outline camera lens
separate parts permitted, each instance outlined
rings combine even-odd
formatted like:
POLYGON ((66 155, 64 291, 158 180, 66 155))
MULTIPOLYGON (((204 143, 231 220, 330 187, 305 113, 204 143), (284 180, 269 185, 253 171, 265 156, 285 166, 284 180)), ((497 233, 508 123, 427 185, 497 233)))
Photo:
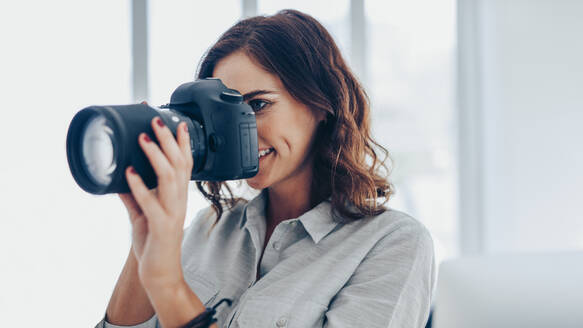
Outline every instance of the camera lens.
POLYGON ((87 175, 96 183, 102 185, 108 185, 113 180, 111 175, 115 170, 117 165, 115 156, 113 130, 107 124, 106 117, 95 115, 87 122, 82 135, 82 158, 87 175))
POLYGON ((131 165, 138 173, 149 190, 157 185, 157 177, 148 159, 138 143, 138 136, 142 133, 148 134, 154 143, 159 143, 151 126, 152 118, 159 116, 175 136, 179 122, 186 122, 189 128, 192 153, 194 164, 193 171, 203 168, 205 155, 207 151, 203 128, 200 124, 179 112, 172 109, 164 110, 158 109, 145 104, 92 106, 83 109, 76 114, 71 122, 67 136, 67 156, 70 168, 74 178, 81 188, 93 194, 120 193, 126 193, 130 191, 125 178, 125 169, 131 165))

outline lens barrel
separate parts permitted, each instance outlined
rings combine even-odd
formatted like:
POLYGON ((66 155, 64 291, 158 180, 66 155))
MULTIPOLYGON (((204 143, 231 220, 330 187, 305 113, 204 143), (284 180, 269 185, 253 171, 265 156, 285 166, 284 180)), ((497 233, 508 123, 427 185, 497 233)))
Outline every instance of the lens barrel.
POLYGON ((180 122, 185 121, 188 126, 190 134, 193 159, 196 167, 202 166, 206 149, 202 127, 197 121, 191 119, 177 111, 171 110, 158 110, 146 104, 135 104, 115 106, 93 106, 85 108, 75 115, 70 125, 67 137, 67 156, 70 168, 74 178, 82 189, 92 194, 125 193, 129 191, 124 171, 129 165, 133 166, 140 175, 148 188, 154 188, 157 184, 156 174, 138 143, 138 135, 144 131, 155 142, 159 144, 151 126, 151 121, 155 116, 160 116, 176 138, 177 127, 180 122))

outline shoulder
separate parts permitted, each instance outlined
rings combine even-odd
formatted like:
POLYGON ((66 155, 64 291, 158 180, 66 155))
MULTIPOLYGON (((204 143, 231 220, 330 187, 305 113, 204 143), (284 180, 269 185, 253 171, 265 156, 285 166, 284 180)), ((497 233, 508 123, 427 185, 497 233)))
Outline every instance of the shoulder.
POLYGON ((350 278, 335 297, 327 314, 330 321, 352 323, 355 317, 344 314, 354 311, 366 314, 369 325, 373 325, 418 327, 423 326, 429 313, 436 277, 436 268, 434 258, 433 243, 430 233, 423 223, 403 212, 388 207, 385 212, 349 223, 346 227, 352 226, 349 237, 361 243, 364 252, 350 278))
POLYGON ((377 227, 387 235, 399 235, 411 237, 423 241, 432 241, 431 234, 424 224, 415 218, 406 213, 389 207, 386 211, 373 218, 374 225, 377 227))
POLYGON ((353 225, 355 229, 365 231, 370 235, 376 237, 399 236, 403 235, 411 237, 417 237, 420 239, 431 240, 431 236, 429 231, 423 223, 406 213, 389 207, 387 207, 385 211, 375 216, 368 216, 358 220, 348 223, 348 225, 353 225))
POLYGON ((367 257, 374 256, 379 253, 398 253, 411 258, 421 257, 429 260, 433 260, 434 254, 434 249, 433 240, 429 231, 423 223, 404 212, 389 207, 382 213, 375 216, 366 217, 348 224, 353 226, 351 229, 371 246, 370 251, 367 257))
POLYGON ((437 269, 435 259, 434 243, 430 232, 423 223, 404 212, 389 208, 385 212, 373 217, 365 218, 363 222, 364 230, 369 239, 366 243, 370 246, 362 262, 376 263, 378 267, 391 267, 405 275, 407 280, 412 279, 417 279, 427 285, 428 290, 432 292, 436 279, 437 269))
POLYGON ((389 208, 388 210, 374 218, 375 226, 382 232, 373 248, 370 250, 365 259, 370 259, 374 258, 385 263, 392 263, 408 274, 408 279, 418 279, 423 282, 423 285, 427 284, 428 289, 431 294, 435 284, 437 271, 435 259, 435 254, 434 243, 430 232, 422 222, 403 212, 389 208))

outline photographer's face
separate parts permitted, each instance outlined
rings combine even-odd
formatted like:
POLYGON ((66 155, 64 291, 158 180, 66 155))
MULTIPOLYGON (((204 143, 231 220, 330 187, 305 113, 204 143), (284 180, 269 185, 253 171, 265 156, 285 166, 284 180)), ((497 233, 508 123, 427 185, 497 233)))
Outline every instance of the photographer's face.
POLYGON ((220 78, 227 87, 238 90, 244 97, 245 102, 251 106, 256 114, 259 151, 272 149, 271 153, 261 157, 259 163, 259 171, 256 176, 247 180, 248 185, 255 189, 260 189, 279 186, 296 190, 304 184, 309 188, 312 171, 312 161, 311 150, 317 126, 324 119, 324 115, 316 115, 307 107, 293 98, 286 90, 281 81, 277 76, 266 71, 243 52, 236 52, 219 61, 216 65, 212 77, 220 78))

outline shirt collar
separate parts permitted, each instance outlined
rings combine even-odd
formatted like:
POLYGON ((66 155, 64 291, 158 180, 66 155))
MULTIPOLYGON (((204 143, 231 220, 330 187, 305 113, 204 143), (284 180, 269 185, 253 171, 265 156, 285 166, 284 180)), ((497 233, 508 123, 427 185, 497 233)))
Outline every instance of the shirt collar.
MULTIPOLYGON (((334 221, 331 212, 330 198, 328 198, 297 218, 285 220, 284 222, 300 221, 307 232, 316 244, 333 230, 337 226, 338 222, 334 221)), ((245 205, 245 209, 242 214, 240 228, 242 228, 246 225, 253 225, 258 224, 257 220, 263 220, 265 223, 265 217, 267 189, 263 189, 257 196, 252 199, 245 205)))
POLYGON ((267 190, 263 189, 259 194, 245 204, 241 219, 240 228, 242 228, 247 225, 254 225, 259 223, 258 221, 262 220, 265 222, 266 194, 267 190), (249 216, 251 219, 247 220, 249 216))

